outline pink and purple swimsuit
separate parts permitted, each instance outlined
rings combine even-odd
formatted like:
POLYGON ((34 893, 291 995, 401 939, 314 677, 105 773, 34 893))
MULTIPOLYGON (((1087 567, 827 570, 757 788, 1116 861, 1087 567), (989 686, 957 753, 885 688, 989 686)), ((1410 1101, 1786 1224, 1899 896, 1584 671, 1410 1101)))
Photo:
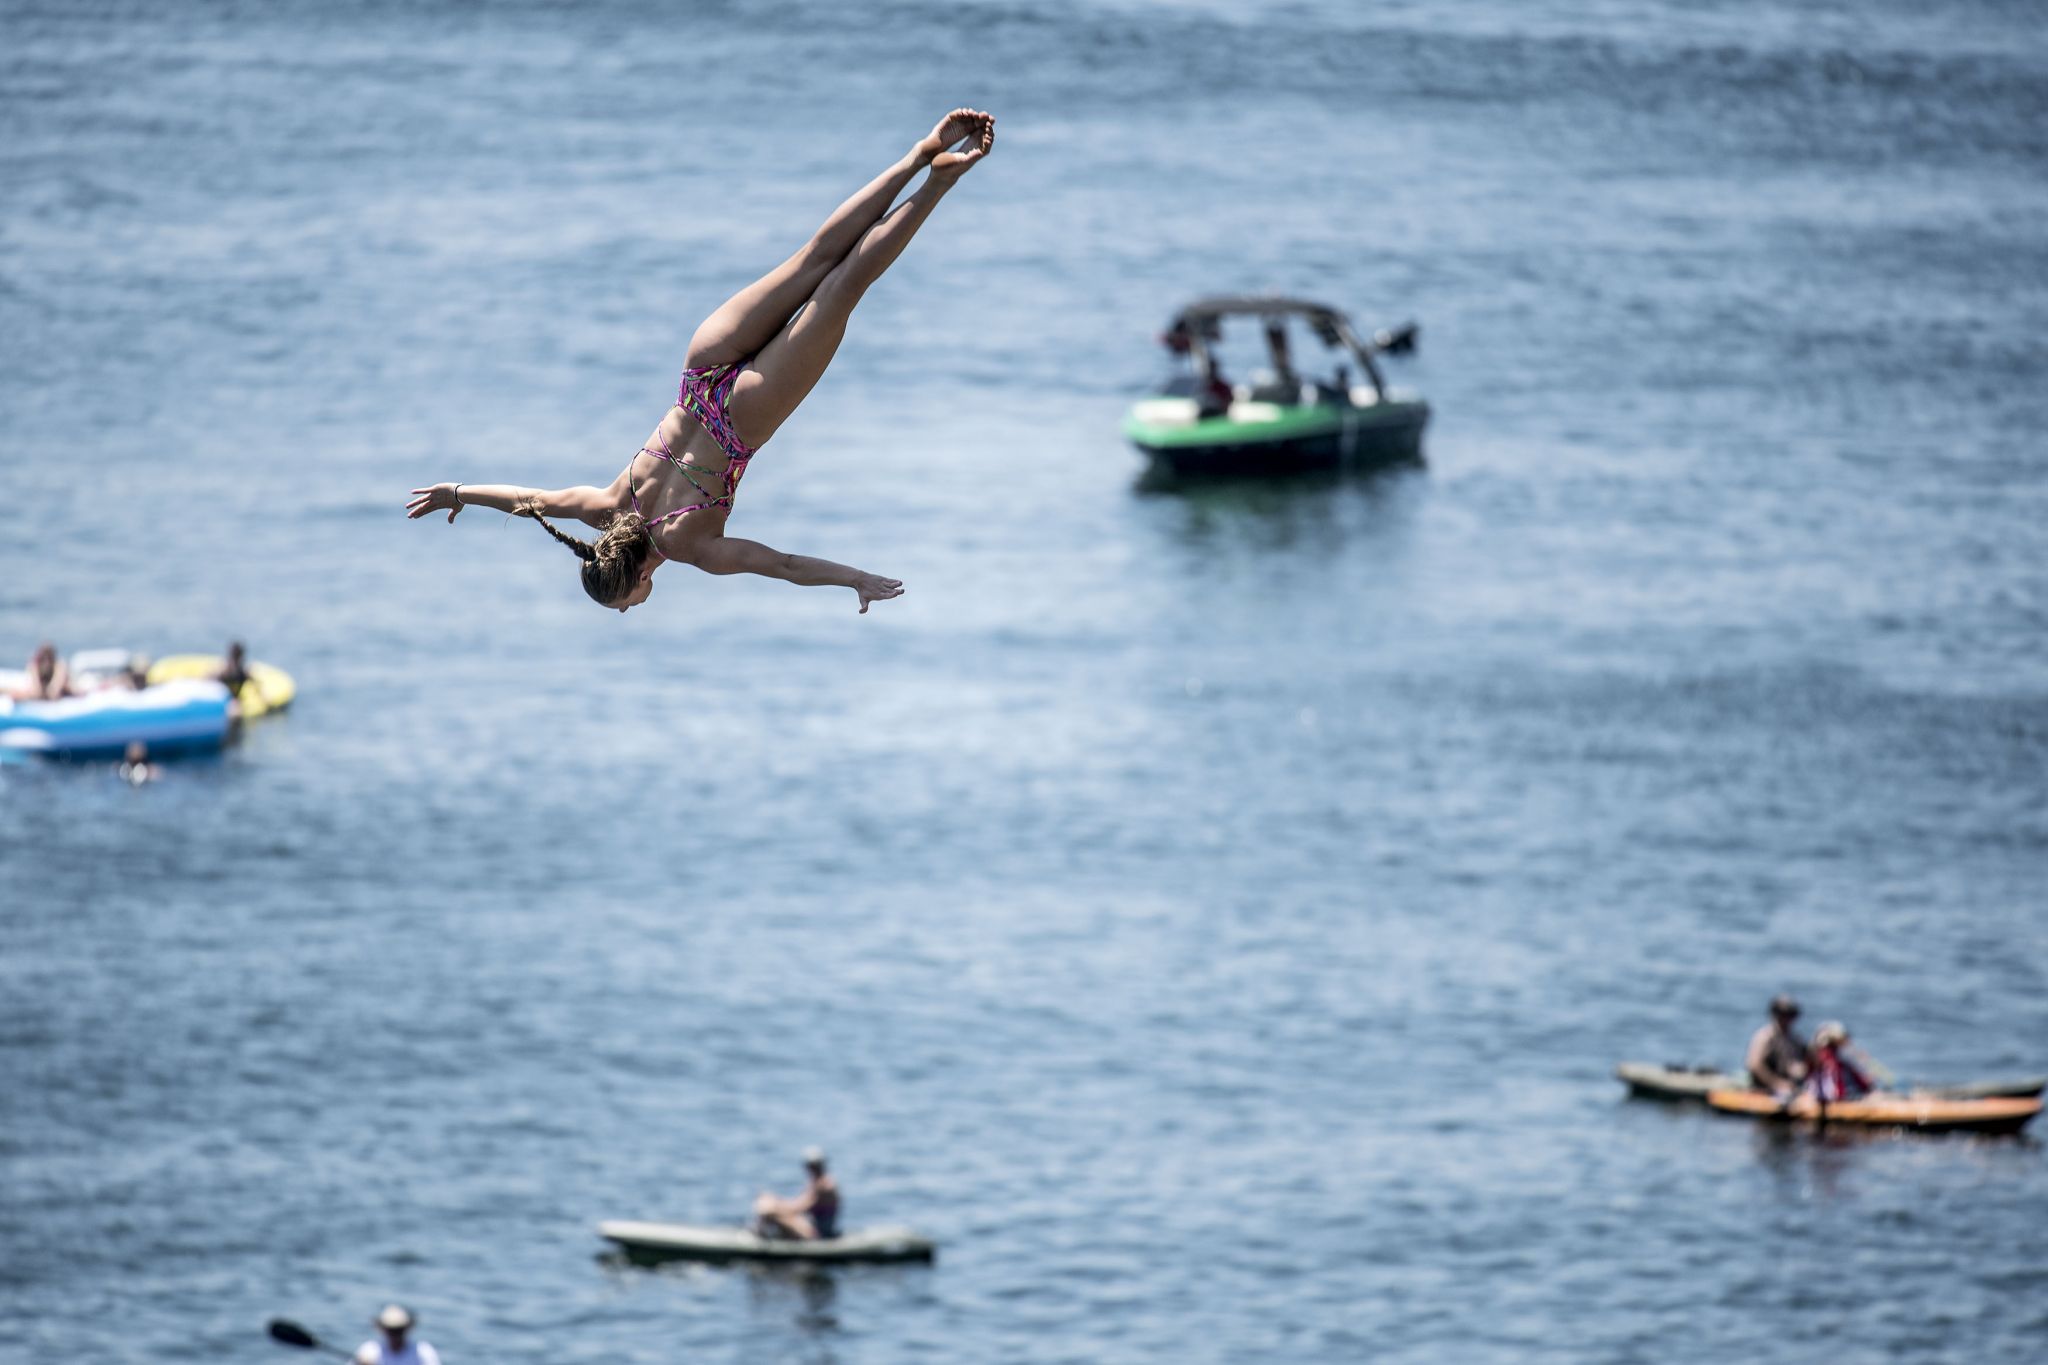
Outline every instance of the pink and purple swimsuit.
MULTIPOLYGON (((683 370, 677 400, 678 405, 706 431, 728 458, 721 492, 715 492, 700 481, 696 472, 699 468, 672 454, 666 438, 657 431, 658 447, 643 447, 641 452, 674 465, 706 499, 648 520, 651 540, 653 527, 695 511, 720 505, 730 511, 739 482, 756 450, 739 439, 728 409, 733 383, 746 360, 723 366, 683 370)), ((641 511, 628 468, 628 489, 634 511, 641 511)))

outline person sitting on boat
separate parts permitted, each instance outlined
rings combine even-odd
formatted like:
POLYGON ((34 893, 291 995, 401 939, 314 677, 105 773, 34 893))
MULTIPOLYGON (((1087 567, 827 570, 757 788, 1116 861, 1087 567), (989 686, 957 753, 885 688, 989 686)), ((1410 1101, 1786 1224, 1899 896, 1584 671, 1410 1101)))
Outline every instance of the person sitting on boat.
POLYGON ((1770 1021, 1755 1032, 1749 1045, 1746 1063, 1751 1082, 1760 1089, 1781 1095, 1789 1093, 1807 1077, 1810 1067, 1808 1047, 1793 1032, 1793 1024, 1800 1014, 1799 1003, 1788 995, 1779 995, 1770 1002, 1770 1021))
POLYGON ((1819 1102, 1828 1103, 1857 1099, 1874 1092, 1875 1084, 1843 1053, 1851 1035, 1839 1022, 1829 1022, 1822 1025, 1814 1034, 1811 1066, 1806 1085, 1809 1091, 1819 1102))
POLYGON ((36 648, 26 668, 23 682, 7 693, 13 700, 32 701, 58 700, 73 692, 67 665, 50 642, 44 642, 36 648))
POLYGON ((358 1365, 440 1365, 438 1352, 426 1341, 407 1342, 406 1337, 416 1320, 408 1309, 394 1303, 383 1308, 373 1320, 382 1339, 365 1342, 356 1352, 354 1358, 358 1365))
POLYGON ((1199 419, 1226 416, 1234 400, 1234 388, 1212 361, 1206 372, 1198 381, 1197 401, 1199 419))
POLYGON ((766 1190, 760 1194, 754 1206, 755 1226, 761 1236, 811 1240, 829 1239, 837 1236, 840 1199, 837 1183, 827 1171, 825 1152, 816 1146, 805 1149, 802 1159, 806 1174, 806 1187, 803 1193, 791 1199, 783 1199, 766 1190))

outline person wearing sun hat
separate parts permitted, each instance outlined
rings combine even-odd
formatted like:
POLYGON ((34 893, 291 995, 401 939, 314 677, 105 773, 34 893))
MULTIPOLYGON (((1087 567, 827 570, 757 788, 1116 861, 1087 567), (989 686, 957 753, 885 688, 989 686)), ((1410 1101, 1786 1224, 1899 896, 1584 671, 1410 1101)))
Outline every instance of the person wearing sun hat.
POLYGON ((386 1305, 372 1320, 382 1339, 365 1342, 354 1354, 356 1365, 440 1365, 438 1354, 433 1346, 423 1341, 408 1342, 407 1337, 416 1322, 414 1315, 402 1305, 392 1303, 386 1305))
POLYGON ((1793 1031, 1793 1023, 1801 1013, 1799 1003, 1790 996, 1781 994, 1770 1002, 1770 1021, 1757 1030, 1749 1045, 1746 1064, 1752 1083, 1760 1089, 1781 1095, 1789 1093, 1806 1078, 1810 1064, 1808 1047, 1793 1031))
POLYGON ((1811 1073, 1808 1079, 1808 1087, 1817 1100, 1828 1103, 1858 1099, 1873 1092, 1875 1087, 1871 1079, 1844 1053, 1851 1036, 1843 1024, 1831 1021, 1823 1024, 1814 1035, 1811 1073))

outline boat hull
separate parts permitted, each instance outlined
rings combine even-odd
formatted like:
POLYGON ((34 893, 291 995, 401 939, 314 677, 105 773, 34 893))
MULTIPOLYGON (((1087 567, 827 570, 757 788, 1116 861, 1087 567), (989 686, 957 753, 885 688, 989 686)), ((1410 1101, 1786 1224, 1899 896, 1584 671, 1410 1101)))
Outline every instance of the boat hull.
POLYGON ((85 760, 120 757, 131 743, 143 743, 151 757, 218 750, 225 741, 231 726, 227 689, 215 681, 172 682, 136 691, 110 689, 48 702, 0 702, 0 749, 60 758, 85 760))
POLYGON ((1625 1062, 1616 1067, 1615 1076, 1628 1086, 1632 1096, 1659 1100, 1704 1102, 1709 1094, 1716 1090, 1740 1090, 1749 1086, 1747 1076, 1705 1067, 1681 1067, 1625 1062))
POLYGON ((599 1234, 619 1247, 630 1259, 645 1263, 685 1260, 716 1262, 743 1261, 804 1264, 930 1262, 935 1258, 936 1244, 903 1226, 851 1230, 839 1237, 809 1241, 762 1237, 745 1228, 607 1220, 599 1225, 599 1234))
POLYGON ((1391 401, 1370 407, 1323 406, 1285 409, 1263 404, 1237 404, 1228 415, 1177 421, 1153 420, 1143 404, 1125 422, 1125 435, 1159 471, 1182 477, 1264 477, 1370 468, 1421 461, 1421 438, 1430 410, 1422 401, 1391 401))
MULTIPOLYGON (((1745 1074, 1724 1072, 1710 1067, 1668 1066, 1626 1061, 1616 1068, 1615 1077, 1627 1084, 1632 1096, 1669 1101, 1704 1101, 1715 1090, 1753 1090, 1745 1074)), ((1917 1087, 1907 1093, 1915 1097, 1948 1100, 2039 1097, 2048 1086, 2048 1077, 2033 1076, 2004 1079, 1995 1079, 1940 1086, 1917 1087)))
POLYGON ((1921 1096, 1881 1096, 1823 1105, 1803 1094, 1786 1105, 1770 1094, 1747 1090, 1717 1090, 1707 1095, 1708 1103, 1718 1111, 1773 1121, 1906 1129, 1923 1132, 2017 1133, 2036 1117, 2043 1107, 2039 1099, 2006 1098, 1963 1100, 1944 1100, 1921 1096))

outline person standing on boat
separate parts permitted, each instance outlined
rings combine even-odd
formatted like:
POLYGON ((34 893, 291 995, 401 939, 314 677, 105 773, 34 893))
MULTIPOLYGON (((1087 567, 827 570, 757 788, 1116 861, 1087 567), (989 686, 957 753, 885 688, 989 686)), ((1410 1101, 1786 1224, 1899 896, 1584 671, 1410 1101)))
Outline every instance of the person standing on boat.
POLYGON ((381 1339, 366 1342, 355 1352, 356 1365, 440 1365, 438 1354, 433 1346, 424 1341, 408 1342, 407 1337, 416 1320, 408 1309, 394 1303, 383 1308, 373 1320, 381 1339))
POLYGON ((410 518, 477 505, 534 519, 579 559, 582 587, 600 605, 622 612, 647 600, 655 570, 672 560, 715 575, 754 574, 808 586, 838 586, 855 590, 860 609, 902 595, 901 581, 817 558, 786 553, 724 533, 741 478, 756 453, 806 397, 833 359, 856 305, 905 248, 945 194, 993 148, 994 118, 983 111, 955 109, 884 172, 840 206, 793 256, 725 302, 696 330, 687 351, 676 401, 639 451, 609 485, 546 490, 497 484, 441 483, 414 489, 406 510, 410 518), (590 542, 555 529, 548 518, 577 519, 603 533, 590 542), (921 170, 926 180, 898 204, 897 197, 921 170))
POLYGON ((1839 1022, 1823 1023, 1814 1035, 1811 1067, 1807 1080, 1807 1087, 1817 1100, 1827 1103, 1858 1099, 1873 1092, 1876 1087, 1866 1074, 1843 1053, 1851 1035, 1839 1022))
POLYGON ((1275 317, 1265 320, 1265 334, 1274 371, 1273 385, 1275 393, 1289 396, 1276 398, 1283 403, 1300 402, 1301 381, 1292 364, 1290 347, 1284 318, 1275 317))
POLYGON ((811 1240, 829 1239, 837 1236, 840 1196, 836 1181, 827 1171, 826 1156, 822 1149, 814 1146, 804 1150, 802 1159, 806 1174, 806 1189, 793 1199, 783 1199, 766 1190, 758 1196, 754 1208, 756 1230, 763 1236, 811 1240))
POLYGON ((1770 1021, 1757 1030, 1749 1045, 1746 1063, 1751 1082, 1760 1089, 1781 1095, 1789 1093, 1807 1078, 1810 1067, 1809 1050, 1792 1029, 1800 1013, 1799 1003, 1788 995, 1779 995, 1770 1002, 1770 1021))

